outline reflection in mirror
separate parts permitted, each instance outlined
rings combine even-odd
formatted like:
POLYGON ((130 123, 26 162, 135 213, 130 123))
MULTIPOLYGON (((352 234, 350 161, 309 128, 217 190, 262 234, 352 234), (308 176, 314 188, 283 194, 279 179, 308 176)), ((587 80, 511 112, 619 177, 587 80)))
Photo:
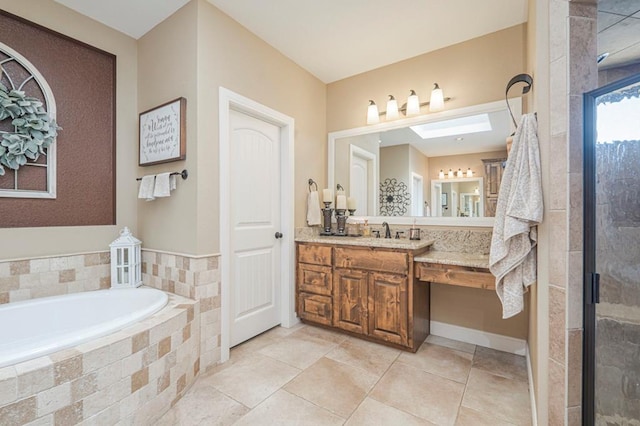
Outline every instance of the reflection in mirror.
MULTIPOLYGON (((493 216, 501 172, 507 158, 506 139, 514 130, 504 101, 490 103, 353 129, 329 134, 329 183, 333 187, 339 182, 351 197, 357 198, 357 216, 382 216, 464 218, 481 218, 493 216), (447 203, 442 203, 446 193, 447 203)), ((521 113, 521 98, 509 100, 517 121, 521 113)))
POLYGON ((482 177, 475 178, 456 178, 441 180, 431 180, 431 204, 433 207, 431 210, 431 216, 438 217, 484 217, 484 190, 482 177))

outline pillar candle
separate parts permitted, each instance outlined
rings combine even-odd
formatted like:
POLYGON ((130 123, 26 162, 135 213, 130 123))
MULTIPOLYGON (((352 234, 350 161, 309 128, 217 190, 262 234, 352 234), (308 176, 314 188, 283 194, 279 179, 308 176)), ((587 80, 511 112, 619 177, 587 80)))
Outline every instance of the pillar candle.
POLYGON ((336 201, 336 209, 341 210, 346 210, 347 206, 346 197, 345 195, 338 195, 336 201))
POLYGON ((356 210, 357 205, 356 200, 356 199, 352 197, 348 197, 347 200, 347 208, 350 210, 356 210))
POLYGON ((332 190, 330 189, 323 189, 323 202, 325 202, 329 203, 333 202, 333 197, 332 190))

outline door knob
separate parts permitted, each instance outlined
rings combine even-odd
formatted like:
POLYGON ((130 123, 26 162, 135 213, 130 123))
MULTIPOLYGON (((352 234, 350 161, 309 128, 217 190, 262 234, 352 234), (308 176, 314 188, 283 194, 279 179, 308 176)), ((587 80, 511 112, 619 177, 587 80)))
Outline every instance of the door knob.
POLYGON ((284 235, 280 232, 276 232, 275 234, 275 238, 278 239, 282 238, 283 236, 284 235))

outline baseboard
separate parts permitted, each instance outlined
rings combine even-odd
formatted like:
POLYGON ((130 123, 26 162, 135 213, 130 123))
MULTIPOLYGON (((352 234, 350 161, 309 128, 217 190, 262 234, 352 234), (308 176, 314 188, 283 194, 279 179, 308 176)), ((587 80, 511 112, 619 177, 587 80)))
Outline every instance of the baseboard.
POLYGON ((525 340, 491 333, 483 331, 435 321, 430 321, 430 332, 434 335, 477 345, 489 348, 524 356, 526 355, 526 349, 527 345, 525 340))
POLYGON ((537 410, 534 385, 532 365, 531 364, 530 352, 528 342, 526 345, 526 359, 528 378, 529 389, 531 409, 532 421, 532 426, 538 426, 537 415, 537 410))

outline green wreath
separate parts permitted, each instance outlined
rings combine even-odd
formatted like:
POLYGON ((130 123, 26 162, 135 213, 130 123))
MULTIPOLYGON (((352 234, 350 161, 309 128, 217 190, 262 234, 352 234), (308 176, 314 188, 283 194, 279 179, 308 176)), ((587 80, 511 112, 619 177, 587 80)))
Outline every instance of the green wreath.
POLYGON ((15 128, 15 132, 0 131, 0 176, 5 174, 5 166, 16 171, 29 160, 36 161, 41 154, 46 155, 46 150, 54 142, 57 135, 57 131, 62 129, 48 114, 41 101, 33 97, 26 96, 25 92, 17 90, 9 90, 0 82, 0 122, 11 118, 11 123, 15 128))

